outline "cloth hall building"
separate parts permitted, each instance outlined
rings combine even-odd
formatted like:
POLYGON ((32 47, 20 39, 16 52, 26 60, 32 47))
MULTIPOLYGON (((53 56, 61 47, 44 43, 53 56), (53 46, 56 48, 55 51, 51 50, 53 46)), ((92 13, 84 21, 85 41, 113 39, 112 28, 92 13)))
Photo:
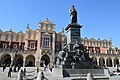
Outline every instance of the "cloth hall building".
MULTIPOLYGON (((58 52, 59 52, 67 41, 66 37, 64 33, 64 28, 61 32, 57 33, 55 30, 55 24, 51 22, 47 17, 46 20, 38 23, 38 28, 35 30, 30 29, 29 24, 27 24, 26 28, 26 32, 24 33, 21 31, 17 33, 11 30, 3 32, 5 31, 0 30, 0 63, 1 65, 4 64, 8 66, 13 63, 17 64, 17 65, 29 67, 32 66, 41 66, 41 61, 45 61, 45 64, 55 64, 58 52)), ((97 64, 103 66, 112 67, 117 65, 115 64, 119 64, 120 60, 119 52, 120 54, 120 52, 118 48, 112 46, 112 41, 111 39, 109 40, 106 39, 102 40, 99 39, 97 40, 93 38, 89 39, 86 37, 81 39, 83 44, 88 50, 91 54, 93 61, 97 64)))

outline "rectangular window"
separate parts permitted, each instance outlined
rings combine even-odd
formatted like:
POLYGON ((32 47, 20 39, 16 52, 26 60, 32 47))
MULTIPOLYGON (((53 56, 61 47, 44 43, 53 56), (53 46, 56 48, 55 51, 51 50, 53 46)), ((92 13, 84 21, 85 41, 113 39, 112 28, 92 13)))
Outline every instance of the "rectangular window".
POLYGON ((7 44, 5 42, 3 45, 3 48, 7 48, 7 44))
POLYGON ((60 43, 56 43, 56 50, 60 50, 60 43))
POLYGON ((50 47, 50 37, 44 37, 43 40, 43 47, 50 47))
POLYGON ((35 49, 35 42, 31 42, 30 47, 31 49, 35 49))

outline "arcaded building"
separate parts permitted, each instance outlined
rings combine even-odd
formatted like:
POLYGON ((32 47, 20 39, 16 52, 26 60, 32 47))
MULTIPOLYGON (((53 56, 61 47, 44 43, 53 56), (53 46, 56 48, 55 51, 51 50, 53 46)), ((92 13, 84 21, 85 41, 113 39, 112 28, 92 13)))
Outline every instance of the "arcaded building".
MULTIPOLYGON (((46 20, 38 23, 38 28, 35 30, 30 29, 30 27, 28 23, 26 26, 26 31, 24 34, 22 31, 16 32, 12 31, 12 29, 11 29, 8 31, 4 31, 0 30, 0 63, 1 65, 4 64, 8 66, 11 64, 14 64, 22 66, 41 66, 41 61, 45 61, 45 64, 55 64, 56 58, 58 53, 62 48, 67 41, 64 31, 64 29, 62 29, 62 31, 58 33, 55 30, 55 24, 51 22, 47 17, 46 20)), ((110 40, 105 39, 103 40, 97 39, 97 40, 93 38, 89 39, 86 37, 81 39, 84 45, 88 50, 91 54, 93 61, 97 64, 103 66, 111 67, 114 66, 120 62, 119 49, 115 47, 112 46, 112 42, 111 38, 110 40)))

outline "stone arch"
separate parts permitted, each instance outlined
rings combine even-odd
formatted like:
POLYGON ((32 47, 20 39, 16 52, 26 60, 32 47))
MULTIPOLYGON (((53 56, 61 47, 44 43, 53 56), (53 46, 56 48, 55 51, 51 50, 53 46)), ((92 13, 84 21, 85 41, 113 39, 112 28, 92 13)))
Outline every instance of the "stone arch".
POLYGON ((112 60, 109 56, 106 60, 106 63, 107 67, 112 67, 112 60))
POLYGON ((103 57, 100 57, 99 60, 99 64, 100 66, 104 66, 105 68, 105 61, 103 57))
POLYGON ((117 67, 115 66, 119 64, 119 60, 116 56, 114 59, 114 67, 117 67))
POLYGON ((1 63, 2 65, 5 64, 5 66, 10 66, 11 62, 11 56, 8 54, 3 54, 1 57, 1 63))
POLYGON ((97 66, 97 59, 94 55, 92 58, 93 64, 94 62, 97 66))
POLYGON ((26 56, 25 60, 26 58, 25 65, 27 67, 31 67, 35 66, 35 57, 33 55, 30 55, 26 56))
POLYGON ((43 62, 44 60, 46 67, 50 62, 50 57, 46 54, 41 57, 41 59, 40 63, 41 61, 40 66, 43 66, 43 62))
POLYGON ((16 62, 16 66, 23 66, 23 56, 21 54, 17 54, 16 62))

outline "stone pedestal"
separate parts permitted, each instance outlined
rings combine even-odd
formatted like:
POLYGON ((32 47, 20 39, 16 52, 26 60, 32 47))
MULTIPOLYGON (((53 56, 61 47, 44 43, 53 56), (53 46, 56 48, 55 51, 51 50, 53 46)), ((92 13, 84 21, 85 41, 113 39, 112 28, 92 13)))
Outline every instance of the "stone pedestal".
POLYGON ((80 41, 81 36, 80 32, 80 28, 82 28, 82 26, 76 23, 70 23, 72 24, 68 24, 68 25, 65 29, 67 32, 67 44, 69 48, 70 51, 72 51, 72 48, 76 41, 80 41))

